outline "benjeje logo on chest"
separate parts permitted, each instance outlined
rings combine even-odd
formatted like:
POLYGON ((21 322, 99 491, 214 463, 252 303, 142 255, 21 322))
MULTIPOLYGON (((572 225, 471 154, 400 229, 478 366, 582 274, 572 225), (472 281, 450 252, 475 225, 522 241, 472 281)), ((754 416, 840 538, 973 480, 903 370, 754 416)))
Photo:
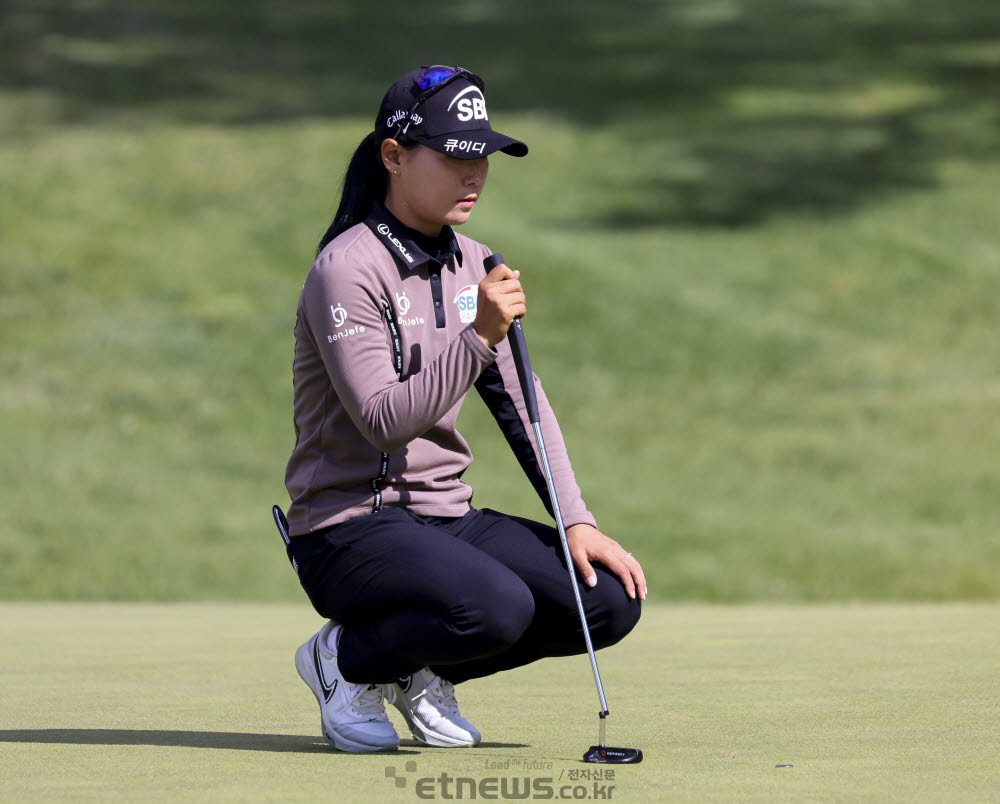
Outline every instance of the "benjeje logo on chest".
POLYGON ((407 317, 411 307, 411 303, 405 291, 401 293, 395 293, 396 309, 398 319, 397 323, 402 327, 407 326, 419 326, 425 324, 425 319, 421 316, 417 316, 407 317))

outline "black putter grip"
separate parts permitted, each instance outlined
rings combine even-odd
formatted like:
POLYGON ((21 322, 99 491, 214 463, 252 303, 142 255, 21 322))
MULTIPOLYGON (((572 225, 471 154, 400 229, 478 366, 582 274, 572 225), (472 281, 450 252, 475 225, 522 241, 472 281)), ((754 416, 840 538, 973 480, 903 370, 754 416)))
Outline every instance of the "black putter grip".
MULTIPOLYGON (((515 363, 520 384, 530 422, 539 424, 540 420, 531 366, 521 319, 517 316, 508 331, 508 338, 515 363)), ((500 264, 504 262, 502 254, 496 253, 491 255, 484 260, 484 267, 487 273, 500 264)))

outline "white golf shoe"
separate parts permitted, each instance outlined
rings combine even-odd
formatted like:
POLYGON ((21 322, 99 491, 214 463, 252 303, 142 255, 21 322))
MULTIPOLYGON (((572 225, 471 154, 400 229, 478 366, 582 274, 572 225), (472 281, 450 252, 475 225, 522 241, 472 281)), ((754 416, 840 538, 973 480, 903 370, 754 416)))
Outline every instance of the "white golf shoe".
POLYGON ((460 714, 454 691, 454 686, 425 668, 409 677, 387 686, 387 700, 398 708, 405 719, 414 738, 427 745, 442 747, 468 747, 478 745, 481 740, 481 733, 469 721, 460 714))
POLYGON ((320 707, 322 733, 326 740, 335 748, 345 752, 360 753, 397 750, 400 738, 386 715, 383 700, 387 687, 371 684, 354 684, 346 681, 341 674, 337 662, 337 654, 330 651, 327 645, 327 635, 334 625, 328 622, 320 631, 298 649, 295 656, 295 663, 298 673, 315 695, 320 707))

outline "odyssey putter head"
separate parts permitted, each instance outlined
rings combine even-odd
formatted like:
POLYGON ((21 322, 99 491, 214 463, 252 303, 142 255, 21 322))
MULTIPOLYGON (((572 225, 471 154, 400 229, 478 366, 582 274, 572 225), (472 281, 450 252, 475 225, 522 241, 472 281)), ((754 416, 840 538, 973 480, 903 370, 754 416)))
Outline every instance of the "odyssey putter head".
POLYGON ((605 745, 605 722, 609 714, 606 709, 599 713, 600 722, 599 737, 599 744, 591 746, 583 757, 583 761, 591 763, 610 764, 634 764, 642 762, 643 756, 641 749, 621 747, 612 747, 605 745))
POLYGON ((641 749, 634 748, 612 747, 601 745, 594 745, 584 754, 583 761, 591 763, 612 764, 633 764, 642 762, 643 754, 641 749))

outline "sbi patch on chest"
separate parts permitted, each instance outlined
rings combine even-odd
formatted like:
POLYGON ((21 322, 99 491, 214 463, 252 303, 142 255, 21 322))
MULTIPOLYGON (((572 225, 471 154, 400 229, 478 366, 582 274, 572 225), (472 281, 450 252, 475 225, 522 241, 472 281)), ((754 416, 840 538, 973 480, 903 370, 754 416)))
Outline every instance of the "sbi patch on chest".
POLYGON ((461 322, 466 324, 474 321, 476 317, 478 294, 478 285, 467 285, 458 292, 453 301, 457 304, 461 322))

